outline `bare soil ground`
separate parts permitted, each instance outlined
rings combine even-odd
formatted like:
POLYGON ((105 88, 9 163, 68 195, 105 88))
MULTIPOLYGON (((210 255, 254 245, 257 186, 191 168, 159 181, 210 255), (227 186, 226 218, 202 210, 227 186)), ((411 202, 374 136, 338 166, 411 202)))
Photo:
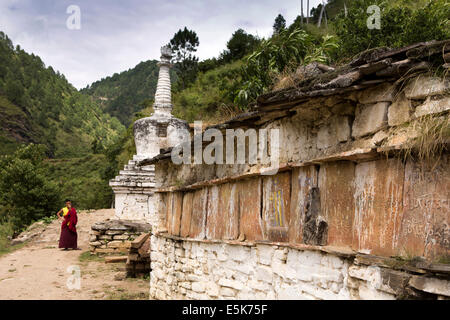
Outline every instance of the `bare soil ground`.
POLYGON ((0 299, 13 299, 26 300, 31 299, 54 300, 78 300, 131 299, 148 299, 149 289, 149 279, 123 279, 124 263, 118 264, 105 264, 102 257, 90 256, 88 247, 90 226, 97 221, 102 221, 113 216, 114 210, 105 209, 91 212, 79 212, 79 222, 77 226, 78 234, 78 245, 81 250, 62 251, 58 246, 60 227, 60 221, 55 221, 48 225, 41 226, 42 230, 37 236, 23 247, 11 253, 0 257, 0 299), (69 289, 67 283, 73 276, 67 269, 71 266, 78 266, 81 271, 80 289, 69 289))

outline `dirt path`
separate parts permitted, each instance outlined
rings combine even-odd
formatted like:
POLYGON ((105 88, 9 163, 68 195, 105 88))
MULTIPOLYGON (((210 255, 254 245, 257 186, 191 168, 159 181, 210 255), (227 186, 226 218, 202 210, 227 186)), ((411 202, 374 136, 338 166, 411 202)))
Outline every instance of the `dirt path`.
POLYGON ((63 251, 58 248, 60 221, 55 221, 48 225, 42 233, 24 247, 4 256, 0 257, 0 299, 36 299, 67 300, 80 299, 84 300, 99 299, 148 299, 149 281, 142 279, 129 279, 119 280, 120 276, 123 272, 124 264, 105 264, 103 260, 87 254, 90 226, 95 222, 104 220, 113 216, 113 210, 106 209, 92 212, 79 212, 78 235, 78 245, 81 250, 73 251, 63 251), (80 289, 68 289, 67 282, 73 275, 66 270, 71 266, 78 266, 81 273, 80 289))

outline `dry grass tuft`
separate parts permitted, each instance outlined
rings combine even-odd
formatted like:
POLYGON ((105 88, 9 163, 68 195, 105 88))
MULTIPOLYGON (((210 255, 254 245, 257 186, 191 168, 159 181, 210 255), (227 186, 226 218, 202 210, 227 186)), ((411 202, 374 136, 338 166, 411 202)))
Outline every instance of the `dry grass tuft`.
MULTIPOLYGON (((406 125, 397 127, 390 130, 389 137, 395 137, 404 134, 410 133, 410 137, 401 146, 401 154, 405 160, 408 158, 413 157, 419 160, 427 161, 432 159, 439 160, 443 152, 447 150, 450 139, 450 117, 446 114, 438 117, 431 115, 427 115, 413 120, 406 125)), ((389 138, 385 140, 384 146, 388 145, 390 140, 389 138)))
POLYGON ((295 73, 289 73, 286 72, 279 74, 276 76, 272 90, 275 91, 281 90, 294 87, 297 81, 299 80, 295 73))
POLYGON ((434 157, 439 157, 442 153, 450 140, 450 118, 446 115, 441 117, 425 116, 420 118, 413 122, 413 129, 419 133, 418 137, 414 139, 411 147, 416 150, 420 159, 426 159, 434 157))
POLYGON ((215 114, 213 117, 207 119, 207 123, 204 121, 205 126, 213 125, 225 122, 234 118, 243 112, 237 105, 229 105, 221 104, 223 105, 219 105, 215 114))

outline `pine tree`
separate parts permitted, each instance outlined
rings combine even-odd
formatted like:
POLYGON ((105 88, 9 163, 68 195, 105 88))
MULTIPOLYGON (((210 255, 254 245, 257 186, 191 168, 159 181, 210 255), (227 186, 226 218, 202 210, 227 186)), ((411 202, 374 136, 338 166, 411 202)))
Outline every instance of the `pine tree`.
POLYGON ((280 14, 276 17, 273 27, 273 29, 275 34, 279 34, 280 32, 286 28, 286 21, 284 17, 280 14))
POLYGON ((197 50, 199 43, 199 39, 195 31, 188 30, 186 26, 183 30, 179 30, 170 41, 169 46, 174 54, 175 69, 179 76, 179 89, 184 89, 195 80, 198 70, 198 58, 194 54, 197 50))

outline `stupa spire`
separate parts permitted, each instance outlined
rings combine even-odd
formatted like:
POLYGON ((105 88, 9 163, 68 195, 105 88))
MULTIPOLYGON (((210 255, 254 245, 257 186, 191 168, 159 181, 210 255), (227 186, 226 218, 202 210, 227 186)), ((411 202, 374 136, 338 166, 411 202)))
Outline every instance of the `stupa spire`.
POLYGON ((171 115, 172 108, 171 95, 171 86, 170 73, 172 53, 171 49, 167 46, 161 47, 161 60, 158 65, 160 67, 154 105, 155 114, 162 114, 171 115))

